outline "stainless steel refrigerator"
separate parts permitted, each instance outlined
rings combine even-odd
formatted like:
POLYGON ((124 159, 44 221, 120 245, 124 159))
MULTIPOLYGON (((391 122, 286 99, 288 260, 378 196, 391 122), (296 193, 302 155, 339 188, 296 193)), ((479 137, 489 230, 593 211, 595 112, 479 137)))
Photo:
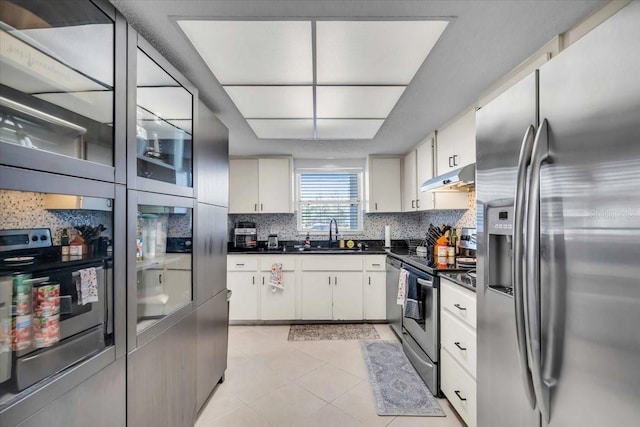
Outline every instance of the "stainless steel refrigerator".
POLYGON ((590 427, 639 425, 640 416, 640 1, 631 3, 477 113, 478 287, 478 425, 482 427, 590 427))

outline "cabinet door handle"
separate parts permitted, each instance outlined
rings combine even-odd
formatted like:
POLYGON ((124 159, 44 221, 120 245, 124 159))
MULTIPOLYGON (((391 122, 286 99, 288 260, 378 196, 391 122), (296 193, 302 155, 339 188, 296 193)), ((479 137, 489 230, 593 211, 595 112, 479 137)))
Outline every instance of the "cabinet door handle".
POLYGON ((256 202, 254 205, 254 211, 258 211, 258 205, 256 202))
POLYGON ((417 207, 415 205, 415 200, 412 200, 412 208, 413 208, 417 207))
POLYGON ((454 308, 455 307, 459 310, 464 311, 468 310, 464 307, 460 306, 460 304, 454 304, 454 308))
POLYGON ((448 158, 449 162, 449 167, 453 167, 452 163, 453 159, 453 157, 451 156, 448 158))
POLYGON ((379 203, 375 202, 375 210, 378 210, 378 204, 379 203))
POLYGON ((369 275, 368 280, 368 285, 371 285, 371 278, 369 275))
POLYGON ((461 401, 466 401, 467 399, 462 397, 459 390, 455 390, 454 392, 461 401))
POLYGON ((337 284, 337 277, 334 277, 334 283, 337 287, 338 282, 337 284))
POLYGON ((160 272, 159 277, 159 284, 162 284, 163 282, 162 275, 160 272))
POLYGON ((328 280, 329 287, 331 284, 331 278, 329 275, 328 280))
POLYGON ((468 349, 466 348, 461 346, 460 343, 461 342, 454 342, 454 345, 460 349, 460 350, 465 351, 468 349))
POLYGON ((263 211, 263 205, 261 202, 260 206, 260 210, 263 211))
POLYGON ((455 167, 456 166, 458 165, 457 160, 458 155, 454 155, 453 158, 453 162, 455 167))
POLYGON ((420 208, 419 203, 419 199, 417 199, 416 202, 416 208, 419 209, 420 208))
POLYGON ((264 287, 265 281, 265 279, 263 275, 262 280, 262 284, 264 287))
POLYGON ((252 285, 255 285, 255 276, 252 276, 252 285))
POLYGON ((238 263, 237 262, 236 267, 242 267, 246 264, 242 264, 238 263))
POLYGON ((378 263, 372 263, 372 266, 376 266, 378 267, 382 264, 378 263))

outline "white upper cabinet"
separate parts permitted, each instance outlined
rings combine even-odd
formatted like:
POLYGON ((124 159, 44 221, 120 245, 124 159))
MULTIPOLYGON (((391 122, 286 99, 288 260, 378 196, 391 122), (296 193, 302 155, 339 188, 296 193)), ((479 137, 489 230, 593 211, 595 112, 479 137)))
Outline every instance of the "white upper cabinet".
POLYGON ((369 157, 367 164, 368 179, 367 182, 367 202, 366 213, 372 213, 397 212, 402 212, 401 173, 401 158, 397 157, 369 157))
POLYGON ((420 191, 420 187, 423 182, 433 177, 433 137, 429 137, 405 156, 404 161, 403 188, 403 211, 407 212, 412 211, 422 211, 434 209, 434 197, 433 193, 420 191))
POLYGON ((417 196, 417 183, 416 166, 417 168, 416 159, 416 150, 412 150, 404 157, 403 168, 403 211, 405 212, 417 210, 416 204, 417 196))
POLYGON ((476 153, 475 146, 475 109, 472 108, 457 120, 446 127, 438 131, 436 148, 437 158, 435 175, 440 175, 447 172, 475 162, 476 153))
POLYGON ((229 213, 233 214, 244 213, 293 213, 292 192, 292 186, 293 180, 291 158, 252 158, 250 159, 229 159, 229 213))

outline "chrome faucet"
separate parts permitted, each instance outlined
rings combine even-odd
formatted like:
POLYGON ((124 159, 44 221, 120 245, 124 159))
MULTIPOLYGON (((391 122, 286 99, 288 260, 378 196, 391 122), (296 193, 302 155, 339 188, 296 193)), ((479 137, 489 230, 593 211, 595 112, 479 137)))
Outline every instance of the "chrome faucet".
POLYGON ((332 225, 336 224, 335 225, 335 241, 339 240, 338 239, 338 227, 337 222, 335 218, 330 219, 329 228, 329 244, 330 248, 334 240, 333 229, 332 225))

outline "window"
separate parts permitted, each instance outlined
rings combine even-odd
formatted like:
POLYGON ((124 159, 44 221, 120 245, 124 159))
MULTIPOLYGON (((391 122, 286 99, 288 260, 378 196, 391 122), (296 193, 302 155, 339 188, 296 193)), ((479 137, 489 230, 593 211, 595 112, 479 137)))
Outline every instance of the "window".
POLYGON ((329 232, 329 222, 335 217, 341 234, 353 233, 362 231, 362 192, 361 188, 362 174, 362 169, 345 169, 328 171, 314 170, 298 170, 296 175, 297 189, 297 202, 298 232, 325 234, 329 232))

